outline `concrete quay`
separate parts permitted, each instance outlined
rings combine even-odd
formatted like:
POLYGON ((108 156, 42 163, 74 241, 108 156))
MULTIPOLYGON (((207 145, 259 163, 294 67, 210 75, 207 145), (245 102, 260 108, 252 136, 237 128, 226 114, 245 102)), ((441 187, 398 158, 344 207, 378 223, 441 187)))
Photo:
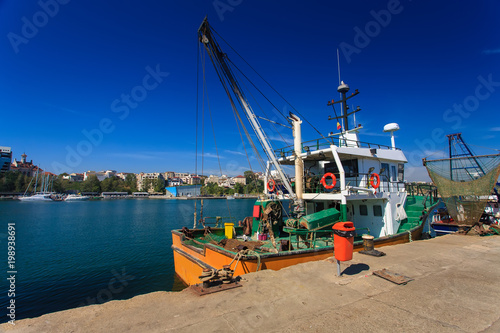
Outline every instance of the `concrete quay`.
POLYGON ((355 253, 353 260, 342 264, 343 276, 336 277, 336 263, 331 259, 297 265, 278 271, 264 271, 244 275, 243 287, 199 297, 189 288, 180 292, 157 292, 123 300, 47 314, 37 318, 20 320, 14 326, 7 323, 0 325, 0 332, 194 332, 299 332, 303 331, 322 332, 500 332, 500 236, 485 237, 449 235, 433 239, 380 248, 387 256, 373 257, 355 253), (371 273, 384 268, 414 279, 405 285, 397 285, 371 273))

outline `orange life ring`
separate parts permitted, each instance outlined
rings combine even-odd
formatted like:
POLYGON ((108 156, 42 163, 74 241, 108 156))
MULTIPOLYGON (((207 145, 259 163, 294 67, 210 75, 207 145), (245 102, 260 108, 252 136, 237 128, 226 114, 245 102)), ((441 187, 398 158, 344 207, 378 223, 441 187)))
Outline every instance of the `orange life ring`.
POLYGON ((336 183, 336 178, 334 174, 332 173, 328 173, 324 174, 320 182, 326 189, 331 189, 335 187, 336 183), (327 178, 330 177, 332 178, 332 183, 331 185, 327 185, 326 182, 326 178, 327 178))
POLYGON ((274 192, 276 185, 275 181, 272 179, 270 179, 267 183, 267 188, 269 192, 274 192), (270 184, 272 184, 272 187, 270 187, 270 184))
POLYGON ((380 185, 380 176, 376 173, 371 173, 369 181, 370 181, 370 185, 375 189, 377 189, 380 185), (376 184, 374 181, 376 178, 376 184))

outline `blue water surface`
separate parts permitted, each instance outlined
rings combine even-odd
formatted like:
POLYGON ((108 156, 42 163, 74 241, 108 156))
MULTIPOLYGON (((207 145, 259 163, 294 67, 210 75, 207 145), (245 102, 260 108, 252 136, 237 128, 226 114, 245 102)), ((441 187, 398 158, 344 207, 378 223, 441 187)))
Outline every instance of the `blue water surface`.
MULTIPOLYGON (((156 291, 182 290, 183 285, 175 276, 171 240, 171 230, 186 226, 193 227, 194 200, 128 199, 75 202, 36 202, 0 201, 0 257, 3 262, 0 267, 4 267, 0 273, 0 322, 8 322, 7 309, 10 299, 8 292, 7 239, 8 223, 15 223, 16 239, 15 269, 16 273, 15 290, 16 320, 39 316, 46 313, 113 300, 130 298, 134 296, 156 291)), ((232 200, 204 200, 204 216, 225 216, 240 220, 252 213, 253 198, 232 200)), ((198 200, 197 205, 199 211, 200 204, 198 200)))

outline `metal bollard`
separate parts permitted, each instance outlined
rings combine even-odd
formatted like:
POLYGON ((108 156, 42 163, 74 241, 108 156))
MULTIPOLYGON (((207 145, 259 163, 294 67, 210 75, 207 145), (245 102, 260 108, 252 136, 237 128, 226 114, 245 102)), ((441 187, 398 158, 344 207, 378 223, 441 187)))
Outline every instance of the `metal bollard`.
POLYGON ((362 236, 364 248, 365 251, 373 251, 374 249, 374 236, 368 235, 364 235, 362 236))

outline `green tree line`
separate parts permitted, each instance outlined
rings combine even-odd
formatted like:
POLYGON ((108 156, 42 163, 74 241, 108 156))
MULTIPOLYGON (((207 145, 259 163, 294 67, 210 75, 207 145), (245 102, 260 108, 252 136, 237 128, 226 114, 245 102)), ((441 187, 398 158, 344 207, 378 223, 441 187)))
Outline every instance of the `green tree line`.
MULTIPOLYGON (((105 192, 127 192, 130 194, 138 191, 136 178, 134 174, 128 174, 125 180, 115 176, 107 178, 100 182, 95 175, 89 176, 84 182, 75 182, 62 178, 68 174, 64 173, 58 176, 50 177, 48 189, 53 192, 61 193, 65 193, 69 191, 86 192, 94 192, 98 193, 105 192)), ((263 192, 264 188, 264 183, 256 177, 252 171, 245 171, 246 185, 236 183, 233 188, 222 187, 215 183, 209 183, 204 185, 201 190, 202 194, 219 196, 223 195, 246 194, 259 194, 263 192)), ((35 181, 35 177, 29 177, 17 171, 8 171, 10 172, 0 173, 0 192, 25 192, 30 193, 34 192, 35 181)), ((151 187, 156 192, 164 192, 164 182, 157 179, 144 179, 143 184, 143 191, 151 187)), ((39 174, 37 191, 40 191, 41 177, 39 174)))
MULTIPOLYGON (((48 190, 53 192, 64 193, 71 191, 84 192, 95 192, 99 193, 104 192, 127 192, 130 194, 137 191, 137 184, 135 175, 131 174, 127 175, 125 180, 115 176, 107 178, 100 182, 95 175, 89 176, 84 182, 74 182, 62 178, 68 174, 63 174, 49 178, 48 190)), ((39 174, 37 182, 35 176, 29 177, 18 171, 8 171, 10 172, 0 173, 0 192, 23 192, 31 193, 35 191, 35 184, 38 183, 37 191, 41 191, 41 181, 42 177, 39 174)))

